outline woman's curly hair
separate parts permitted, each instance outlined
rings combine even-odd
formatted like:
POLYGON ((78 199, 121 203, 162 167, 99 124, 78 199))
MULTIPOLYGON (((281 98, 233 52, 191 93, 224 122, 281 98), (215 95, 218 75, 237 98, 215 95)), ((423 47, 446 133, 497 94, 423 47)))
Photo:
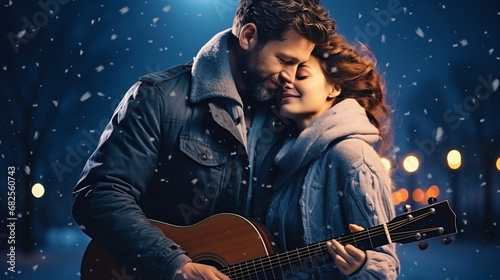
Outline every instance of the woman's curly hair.
POLYGON ((319 59, 324 74, 328 81, 336 85, 341 92, 339 96, 334 100, 334 105, 347 98, 353 98, 365 109, 370 122, 379 129, 381 140, 379 144, 378 151, 381 155, 387 152, 393 141, 392 128, 392 120, 389 106, 386 102, 386 87, 382 78, 377 69, 376 59, 373 54, 366 45, 360 43, 360 47, 358 48, 346 41, 345 37, 337 33, 332 36, 330 43, 317 46, 312 54, 319 59))

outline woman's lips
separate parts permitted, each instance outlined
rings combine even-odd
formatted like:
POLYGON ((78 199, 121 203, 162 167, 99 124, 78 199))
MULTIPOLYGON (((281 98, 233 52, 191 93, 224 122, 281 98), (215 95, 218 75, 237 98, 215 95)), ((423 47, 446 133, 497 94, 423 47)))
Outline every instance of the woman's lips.
POLYGON ((300 95, 287 92, 285 92, 281 94, 281 98, 279 99, 283 102, 284 101, 289 101, 300 97, 300 95))

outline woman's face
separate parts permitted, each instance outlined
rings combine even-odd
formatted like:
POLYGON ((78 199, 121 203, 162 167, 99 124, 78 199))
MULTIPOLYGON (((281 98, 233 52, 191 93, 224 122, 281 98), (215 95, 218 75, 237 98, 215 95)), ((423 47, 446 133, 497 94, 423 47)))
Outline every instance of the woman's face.
POLYGON ((321 69, 319 60, 315 56, 311 56, 309 60, 298 67, 295 80, 293 84, 285 84, 279 92, 277 96, 281 115, 287 118, 293 119, 297 123, 298 127, 302 130, 310 124, 330 108, 331 108, 335 97, 341 92, 335 89, 334 85, 328 82, 321 69))

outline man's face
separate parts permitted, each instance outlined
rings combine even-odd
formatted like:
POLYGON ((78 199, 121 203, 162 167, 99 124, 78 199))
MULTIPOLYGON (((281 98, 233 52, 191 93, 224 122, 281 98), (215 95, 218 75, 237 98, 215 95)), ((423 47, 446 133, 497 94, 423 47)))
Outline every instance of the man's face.
POLYGON ((239 61, 239 67, 246 85, 249 90, 257 101, 265 101, 271 99, 274 95, 274 91, 284 84, 287 83, 293 84, 298 66, 308 60, 315 45, 310 41, 306 39, 293 30, 289 30, 283 35, 284 40, 272 40, 268 42, 263 46, 257 46, 246 51, 241 57, 239 61))

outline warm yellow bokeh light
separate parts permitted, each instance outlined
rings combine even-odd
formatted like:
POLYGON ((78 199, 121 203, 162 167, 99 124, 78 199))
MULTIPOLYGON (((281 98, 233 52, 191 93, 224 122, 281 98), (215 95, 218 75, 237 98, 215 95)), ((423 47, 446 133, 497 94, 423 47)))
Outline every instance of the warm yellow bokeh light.
POLYGON ((461 153, 457 150, 452 150, 448 152, 447 157, 447 162, 449 167, 454 170, 458 169, 461 165, 461 153))
POLYGON ((45 190, 42 184, 38 183, 34 184, 31 190, 32 194, 35 198, 41 198, 44 194, 45 190))
POLYGON ((397 205, 407 200, 409 196, 409 194, 407 190, 403 188, 399 190, 392 193, 392 200, 394 205, 397 205))
POLYGON ((439 188, 435 185, 432 185, 427 191, 427 198, 432 197, 438 198, 436 197, 438 197, 440 192, 439 188))
POLYGON ((423 190, 421 189, 415 189, 413 192, 412 197, 414 201, 421 202, 425 200, 425 194, 423 190))
POLYGON ((392 199, 392 201, 394 205, 397 205, 402 202, 401 201, 400 193, 396 191, 397 192, 393 192, 391 197, 392 199))
POLYGON ((408 191, 407 190, 403 188, 404 189, 400 189, 398 192, 400 193, 401 198, 401 202, 405 202, 408 199, 409 195, 408 191))
POLYGON ((412 173, 418 170, 419 166, 419 160, 416 156, 412 155, 410 155, 406 157, 403 162, 403 167, 406 172, 412 173))
POLYGON ((389 171, 391 170, 391 162, 386 158, 382 157, 381 160, 386 170, 389 171))
POLYGON ((499 157, 496 162, 496 166, 497 170, 499 170, 500 172, 500 157, 499 157))

